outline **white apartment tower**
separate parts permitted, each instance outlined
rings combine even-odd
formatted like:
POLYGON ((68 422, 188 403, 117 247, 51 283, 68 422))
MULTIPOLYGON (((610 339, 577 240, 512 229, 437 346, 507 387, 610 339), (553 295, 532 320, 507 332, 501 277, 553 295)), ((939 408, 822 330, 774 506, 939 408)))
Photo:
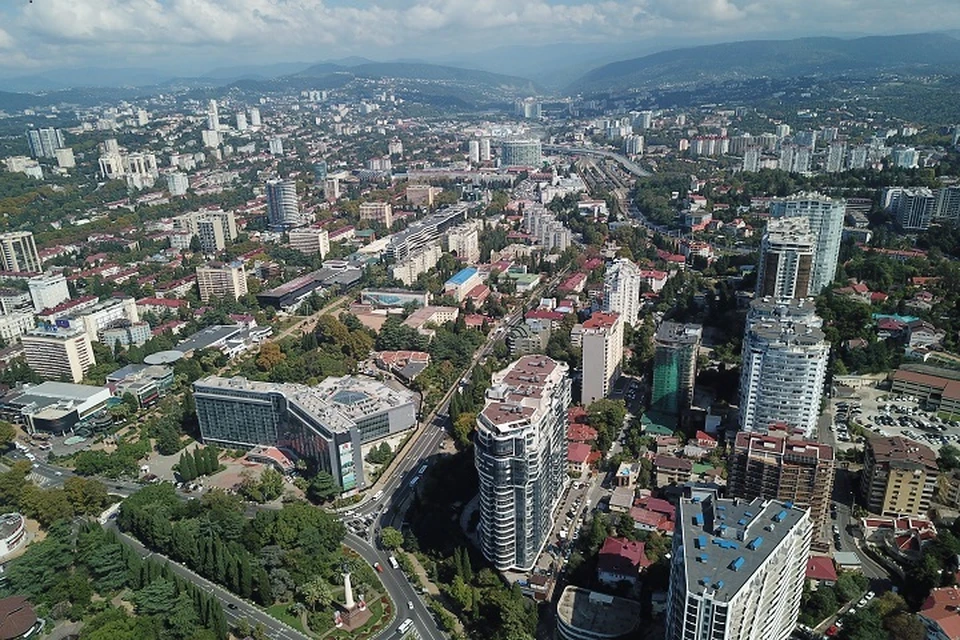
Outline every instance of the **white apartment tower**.
POLYGON ((595 312, 589 319, 582 324, 581 334, 582 342, 581 368, 582 376, 582 404, 586 406, 597 400, 607 397, 621 374, 623 353, 623 317, 616 313, 595 312))
POLYGON ((26 231, 13 231, 15 232, 0 233, 0 269, 9 272, 42 272, 42 266, 32 232, 26 231))
POLYGON ((768 296, 780 300, 811 296, 810 285, 813 259, 816 243, 814 236, 810 231, 808 218, 771 218, 762 239, 757 284, 757 295, 761 297, 768 296))
POLYGON ((479 262, 480 258, 479 229, 479 222, 471 221, 450 228, 445 234, 445 250, 454 253, 467 264, 473 264, 479 262))
POLYGON ((478 140, 473 140, 473 139, 468 142, 468 158, 469 162, 473 165, 479 164, 480 160, 480 144, 478 140))
POLYGON ((207 121, 207 129, 216 132, 220 130, 220 122, 219 118, 218 105, 216 99, 211 99, 208 104, 207 121))
POLYGON ((639 318, 641 285, 644 281, 636 264, 625 258, 615 260, 607 266, 604 282, 604 311, 616 313, 622 317, 624 322, 632 326, 636 325, 639 318))
POLYGON ((813 271, 810 288, 811 295, 817 295, 832 282, 835 277, 844 221, 846 202, 842 199, 833 199, 814 192, 797 194, 786 198, 774 200, 771 206, 772 217, 777 218, 804 217, 808 219, 810 230, 816 238, 816 249, 813 258, 813 271))
POLYGON ((330 249, 329 236, 327 229, 312 227, 305 227, 307 228, 291 229, 288 235, 290 244, 290 248, 306 254, 320 254, 321 259, 325 258, 330 249))
POLYGON ((760 148, 751 146, 745 149, 743 157, 742 171, 747 172, 758 172, 760 168, 760 163, 762 152, 760 148))
POLYGON ((196 272, 201 302, 207 302, 213 297, 238 299, 248 292, 245 269, 242 262, 236 261, 228 264, 213 264, 205 266, 197 267, 196 272))
POLYGON ((261 127, 261 116, 259 108, 255 107, 251 107, 249 110, 249 120, 250 126, 255 127, 261 127))
POLYGON ((808 511, 786 503, 758 498, 750 502, 740 499, 718 499, 713 493, 680 499, 676 531, 674 535, 666 618, 666 640, 787 640, 794 631, 800 607, 813 525, 808 511))
POLYGON ((30 278, 28 286, 34 309, 38 312, 53 308, 71 298, 65 276, 61 274, 47 273, 30 278))
POLYGON ((388 229, 392 226, 393 220, 392 207, 390 203, 386 202, 364 202, 359 205, 359 216, 360 220, 367 220, 380 223, 388 229))
POLYGON ((829 145, 827 155, 825 166, 826 173, 837 173, 843 170, 844 166, 844 160, 846 153, 846 144, 843 142, 834 142, 829 145))
POLYGON ((816 431, 830 347, 820 326, 819 317, 806 324, 788 316, 772 317, 752 310, 743 342, 739 405, 741 430, 749 432, 765 432, 773 424, 786 424, 790 429, 801 430, 806 438, 812 438, 816 431))
POLYGON ((236 126, 237 130, 242 132, 247 130, 248 127, 246 115, 244 112, 240 111, 235 114, 236 126))
POLYGON ((475 446, 475 462, 479 478, 480 518, 478 533, 483 554, 499 570, 530 570, 549 538, 554 513, 568 481, 566 470, 566 413, 571 401, 571 385, 566 365, 542 355, 529 355, 521 358, 492 376, 491 386, 486 392, 485 406, 478 416, 475 446))
POLYGON ((68 380, 74 383, 79 383, 90 368, 96 363, 89 337, 84 329, 78 327, 71 329, 48 329, 38 328, 22 336, 21 341, 27 363, 36 373, 50 380, 68 380))

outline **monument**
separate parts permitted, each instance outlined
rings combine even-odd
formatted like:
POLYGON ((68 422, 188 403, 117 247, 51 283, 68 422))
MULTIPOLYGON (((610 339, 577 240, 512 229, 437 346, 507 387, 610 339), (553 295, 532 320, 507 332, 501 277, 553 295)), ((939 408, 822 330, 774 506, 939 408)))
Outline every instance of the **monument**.
POLYGON ((344 591, 344 605, 338 605, 338 610, 335 614, 335 622, 337 627, 345 630, 352 631, 364 625, 371 618, 371 613, 367 608, 364 599, 363 594, 361 594, 355 603, 351 581, 351 574, 345 563, 343 567, 344 591))

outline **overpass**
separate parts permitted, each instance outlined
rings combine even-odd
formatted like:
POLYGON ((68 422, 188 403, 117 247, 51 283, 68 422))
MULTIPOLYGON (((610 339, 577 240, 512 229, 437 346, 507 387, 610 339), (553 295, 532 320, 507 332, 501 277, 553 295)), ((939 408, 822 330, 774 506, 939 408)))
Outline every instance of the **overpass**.
POLYGON ((577 147, 562 145, 543 144, 542 148, 544 152, 566 155, 576 155, 607 158, 615 161, 622 165, 627 171, 636 177, 650 177, 652 174, 624 156, 608 150, 584 147, 577 147))

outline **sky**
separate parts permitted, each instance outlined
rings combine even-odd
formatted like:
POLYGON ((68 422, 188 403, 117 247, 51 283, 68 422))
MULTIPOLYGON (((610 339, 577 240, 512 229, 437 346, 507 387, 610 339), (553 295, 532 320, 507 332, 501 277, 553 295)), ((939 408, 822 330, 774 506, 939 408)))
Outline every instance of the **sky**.
POLYGON ((565 43, 647 43, 663 41, 690 44, 774 37, 907 33, 960 28, 959 0, 364 0, 4 0, 0 1, 0 76, 25 75, 48 68, 101 67, 150 67, 192 76, 226 65, 299 61, 310 62, 356 55, 381 60, 413 58, 438 61, 501 46, 565 43))

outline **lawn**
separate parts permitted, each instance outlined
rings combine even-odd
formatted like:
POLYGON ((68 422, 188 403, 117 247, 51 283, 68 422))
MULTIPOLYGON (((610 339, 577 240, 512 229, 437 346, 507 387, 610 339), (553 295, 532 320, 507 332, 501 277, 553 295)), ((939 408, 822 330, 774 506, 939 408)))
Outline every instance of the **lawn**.
POLYGON ((288 610, 291 603, 279 603, 266 608, 267 613, 273 617, 285 623, 295 629, 301 632, 305 632, 303 627, 299 619, 290 614, 288 610))

